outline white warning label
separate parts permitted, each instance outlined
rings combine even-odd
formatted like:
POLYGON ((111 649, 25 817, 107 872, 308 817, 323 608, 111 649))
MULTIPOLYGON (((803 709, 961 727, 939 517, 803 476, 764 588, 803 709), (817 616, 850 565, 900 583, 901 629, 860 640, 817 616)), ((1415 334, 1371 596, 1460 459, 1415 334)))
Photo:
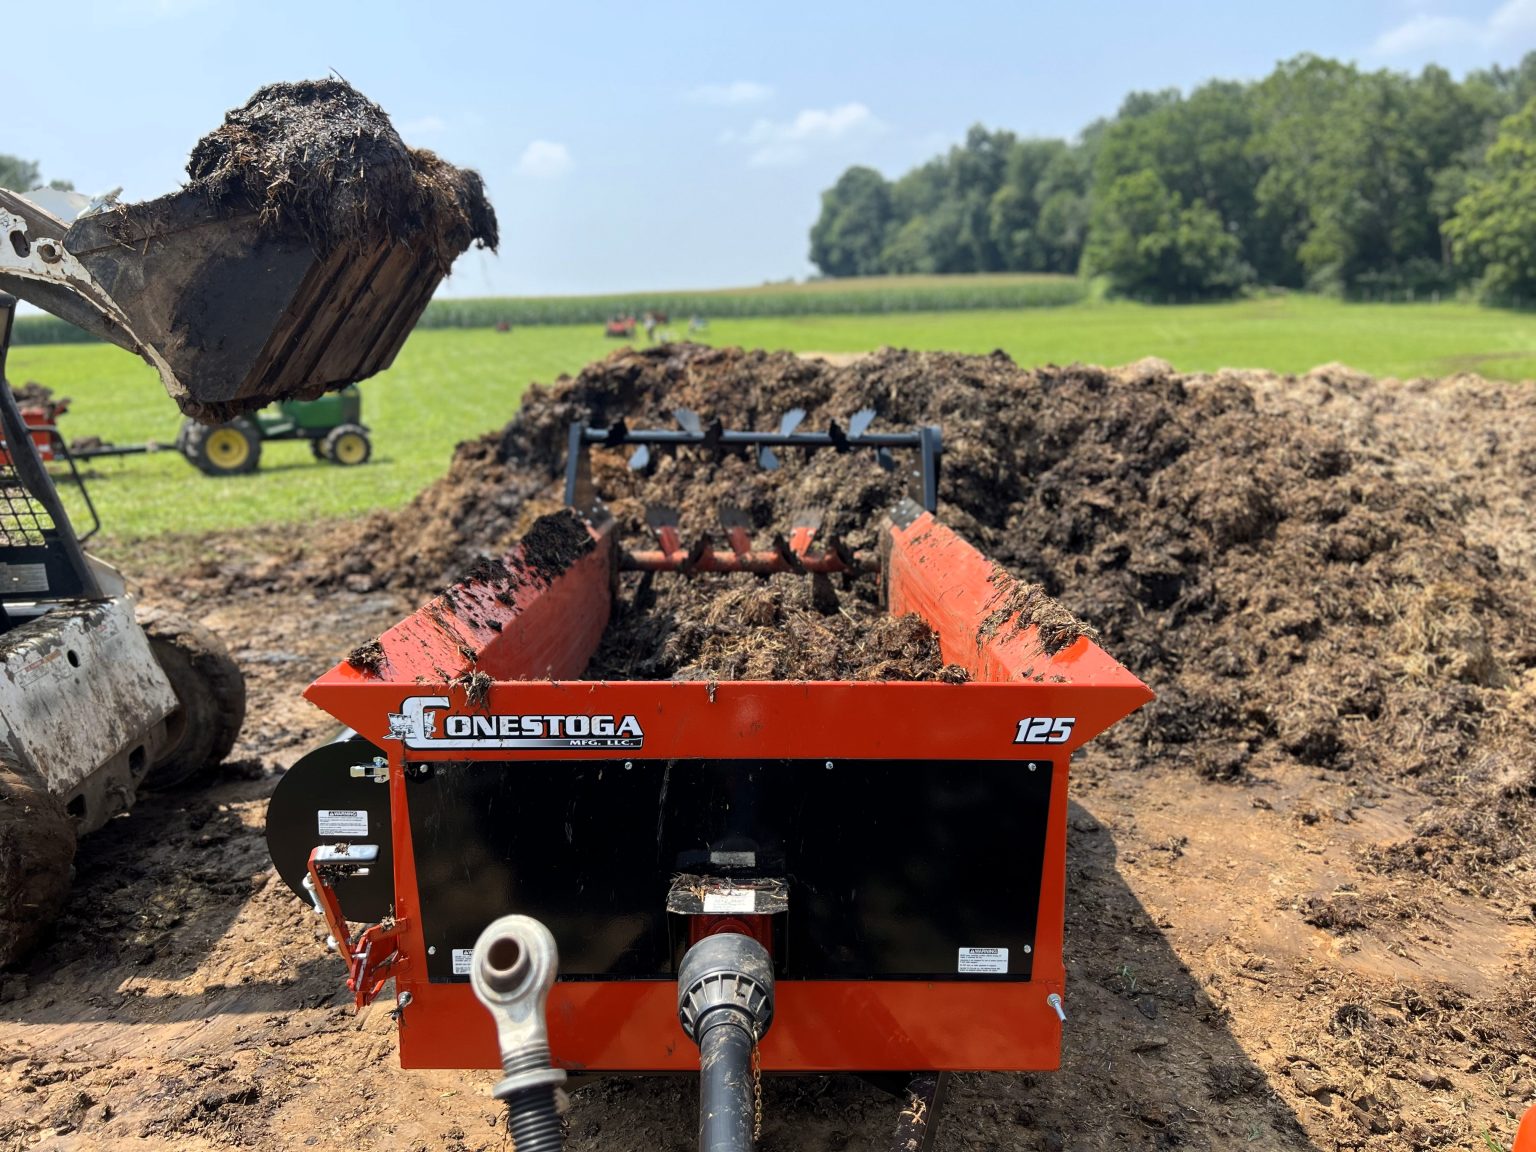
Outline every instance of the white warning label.
POLYGON ((466 975, 470 973, 473 950, 469 948, 453 949, 451 954, 453 975, 466 975))
POLYGON ((318 810, 318 831, 321 836, 347 838, 366 836, 368 832, 368 814, 366 810, 318 810))
POLYGON ((756 894, 754 889, 725 888, 706 893, 703 900, 703 909, 705 913, 751 913, 755 912, 756 894))
POLYGON ((958 974, 1007 974, 1009 950, 1005 948, 973 947, 961 947, 958 951, 958 974))

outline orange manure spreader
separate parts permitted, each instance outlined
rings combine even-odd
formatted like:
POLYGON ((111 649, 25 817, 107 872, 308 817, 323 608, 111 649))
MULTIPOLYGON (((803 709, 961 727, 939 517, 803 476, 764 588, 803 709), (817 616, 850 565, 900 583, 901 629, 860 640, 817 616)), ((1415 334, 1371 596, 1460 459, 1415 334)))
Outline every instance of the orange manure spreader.
POLYGON ((392 982, 404 1067, 496 1069, 519 1152, 559 1149, 561 1086, 568 1074, 671 1073, 700 1076, 700 1148, 750 1150, 761 1118, 756 1074, 854 1072, 899 1089, 894 1148, 927 1147, 949 1071, 1056 1069, 1070 995, 1062 962, 1069 761, 1073 751, 1152 698, 1147 688, 1085 635, 1061 636, 1040 625, 1055 603, 1009 577, 936 517, 939 430, 871 434, 864 413, 847 430, 732 432, 680 416, 680 430, 571 427, 565 510, 543 517, 508 555, 479 569, 319 678, 306 694, 356 735, 308 755, 286 774, 271 801, 267 834, 278 872, 325 917, 359 1006, 392 982), (952 675, 936 681, 607 681, 582 678, 611 618, 618 575, 633 570, 707 582, 731 570, 878 581, 891 615, 917 614, 933 631, 952 675), (676 525, 661 517, 656 548, 629 550, 591 484, 590 447, 635 446, 635 460, 689 446, 753 453, 775 468, 774 447, 912 453, 914 495, 886 512, 875 548, 857 553, 835 538, 818 545, 812 522, 756 551, 746 530, 727 524, 726 547, 683 543, 676 525))

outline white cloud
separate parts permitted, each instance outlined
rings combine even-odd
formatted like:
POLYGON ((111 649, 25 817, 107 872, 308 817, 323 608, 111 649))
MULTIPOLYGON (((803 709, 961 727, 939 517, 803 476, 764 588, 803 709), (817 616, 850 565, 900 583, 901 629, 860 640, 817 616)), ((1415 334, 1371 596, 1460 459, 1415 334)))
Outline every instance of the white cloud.
POLYGON ((1407 56, 1457 43, 1476 42, 1480 30, 1470 21, 1457 17, 1425 15, 1421 14, 1390 30, 1378 37, 1373 47, 1374 53, 1384 56, 1407 56))
POLYGON ((792 121, 757 120, 746 132, 725 132, 721 138, 724 143, 741 143, 752 148, 748 161, 752 166, 782 166, 800 163, 807 159, 815 147, 854 135, 878 132, 884 127, 865 104, 853 102, 835 108, 802 110, 792 121))
POLYGON ((1390 57, 1410 56, 1453 46, 1471 46, 1487 51, 1513 47, 1529 47, 1536 43, 1536 0, 1505 0, 1485 19, 1479 20, 1421 12, 1379 36, 1373 45, 1375 55, 1390 57))
POLYGON ((1489 28, 1494 37, 1498 39, 1526 34, 1536 30, 1536 0, 1507 0, 1490 17, 1489 28))
POLYGON ((526 147, 518 161, 518 169, 522 174, 541 179, 552 179, 560 176, 571 168, 572 160, 569 151, 564 144, 541 140, 535 140, 526 147))
POLYGON ((767 100, 773 95, 773 89, 766 85, 750 81, 735 81, 727 84, 710 84, 697 87, 688 93, 688 98, 694 102, 725 106, 759 103, 767 100))

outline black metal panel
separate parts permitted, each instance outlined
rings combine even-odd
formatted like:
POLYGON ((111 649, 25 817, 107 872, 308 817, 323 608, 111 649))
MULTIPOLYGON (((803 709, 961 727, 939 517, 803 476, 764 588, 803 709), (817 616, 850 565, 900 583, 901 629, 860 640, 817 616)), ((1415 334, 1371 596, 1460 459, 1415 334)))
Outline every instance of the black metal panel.
POLYGON ((671 878, 679 872, 787 877, 790 910, 775 921, 775 959, 780 979, 865 979, 1020 980, 1030 978, 1051 780, 1050 763, 891 761, 758 761, 608 761, 431 763, 408 768, 406 786, 430 976, 454 980, 454 952, 463 956, 489 921, 512 911, 536 916, 550 927, 560 948, 562 978, 671 979, 687 926, 664 910, 671 878), (962 948, 1008 948, 1007 973, 959 973, 962 948))
POLYGON ((269 853, 281 878, 302 900, 310 901, 303 887, 311 851, 317 846, 340 842, 377 844, 380 853, 367 876, 341 876, 334 885, 343 915, 353 923, 375 923, 393 914, 394 900, 389 784, 353 775, 353 767, 369 768, 383 754, 375 745, 355 736, 313 749, 289 768, 279 781, 268 804, 266 826, 269 853), (363 813, 344 822, 332 820, 327 831, 321 831, 328 823, 321 813, 363 813), (337 827, 361 828, 366 823, 367 835, 340 835, 337 827))

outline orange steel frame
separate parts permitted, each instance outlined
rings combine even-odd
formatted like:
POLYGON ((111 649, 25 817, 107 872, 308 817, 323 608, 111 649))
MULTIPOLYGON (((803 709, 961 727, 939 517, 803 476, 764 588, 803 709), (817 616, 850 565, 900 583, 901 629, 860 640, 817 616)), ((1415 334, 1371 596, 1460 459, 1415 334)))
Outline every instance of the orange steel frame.
POLYGON ((1526 1112, 1519 1126, 1511 1152, 1536 1152, 1536 1106, 1526 1112))
MULTIPOLYGON (((409 696, 438 695, 469 711, 460 677, 475 669, 495 678, 482 709, 492 714, 635 715, 643 726, 646 757, 738 759, 876 758, 959 760, 1050 761, 1052 780, 1032 979, 1016 982, 844 980, 778 982, 776 1022, 762 1044, 762 1066, 773 1071, 1049 1070, 1059 1066, 1060 1024, 1047 996, 1064 993, 1063 941, 1068 763, 1070 752, 1152 698, 1148 689, 1086 637, 1047 655, 1033 626, 1018 628, 1008 613, 1012 585, 970 545, 925 513, 906 526, 891 525, 883 576, 892 613, 920 612, 938 632, 945 660, 968 668, 972 683, 756 682, 592 682, 576 680, 607 625, 617 553, 609 525, 592 529, 595 548, 552 581, 459 585, 380 637, 385 659, 376 673, 341 664, 312 684, 306 696, 389 754, 398 954, 391 970, 398 992, 411 994, 399 1033, 401 1064, 409 1068, 497 1068, 496 1031, 467 983, 430 983, 427 978, 403 766, 423 760, 613 759, 612 749, 411 751, 390 739, 388 716, 409 696), (1014 743, 1021 719, 1072 717, 1071 739, 1051 745, 1014 743)), ((695 1071, 699 1056, 676 1022, 676 984, 671 980, 558 981, 548 1001, 549 1030, 555 1063, 574 1071, 695 1071)))

